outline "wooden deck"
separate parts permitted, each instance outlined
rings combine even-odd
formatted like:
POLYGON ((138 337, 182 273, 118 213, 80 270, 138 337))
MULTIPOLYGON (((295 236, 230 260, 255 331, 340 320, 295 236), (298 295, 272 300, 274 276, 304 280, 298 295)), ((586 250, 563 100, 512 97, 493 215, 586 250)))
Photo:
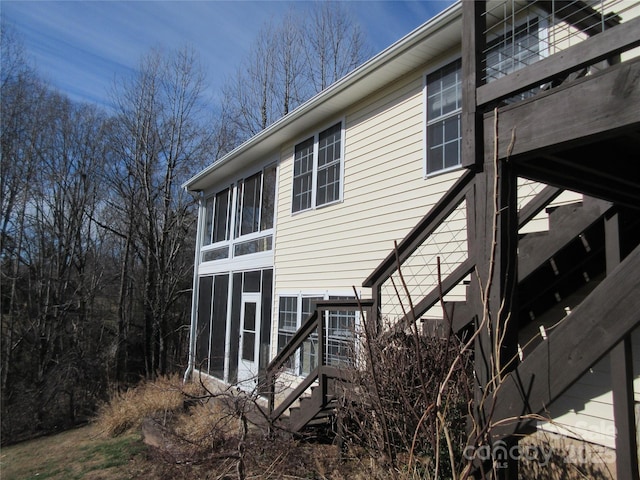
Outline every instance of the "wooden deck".
MULTIPOLYGON (((372 298, 350 308, 367 308, 380 334, 381 285, 415 252, 462 201, 467 207, 468 258, 441 281, 444 294, 471 274, 466 301, 458 303, 463 314, 455 325, 456 330, 488 318, 491 327, 479 333, 475 348, 477 391, 475 421, 485 436, 475 442, 512 441, 530 431, 530 414, 537 414, 567 390, 592 365, 609 353, 611 357, 616 436, 617 472, 620 479, 639 480, 631 360, 630 333, 640 325, 640 225, 626 220, 640 217, 640 60, 619 62, 619 54, 640 44, 640 18, 623 23, 612 21, 583 42, 486 85, 481 81, 485 2, 465 1, 463 5, 463 165, 469 170, 362 284, 372 289, 372 298), (533 302, 547 310, 554 307, 544 299, 561 289, 585 298, 547 339, 533 347, 522 362, 518 360, 518 338, 529 326, 533 302), (545 236, 522 236, 519 229, 565 189, 593 196, 545 236), (521 211, 517 209, 517 178, 533 179, 548 186, 521 211), (514 104, 503 104, 503 100, 542 83, 555 86, 514 104), (605 61, 607 67, 580 77, 572 73, 605 61), (583 289, 584 266, 599 283, 583 289), (575 266, 573 273, 557 274, 557 261, 575 266), (495 387, 495 364, 501 365, 499 389, 495 387), (487 299, 477 285, 491 285, 487 299), (496 351, 493 335, 503 339, 496 351), (483 403, 489 392, 494 402, 483 403)), ((321 391, 301 409, 295 429, 302 429, 331 405, 326 380, 330 375, 321 357, 317 369, 279 406, 274 405, 273 380, 287 360, 314 331, 322 342, 322 311, 346 306, 325 303, 269 366, 272 419, 278 418, 313 382, 319 381, 321 391)), ((401 329, 441 299, 442 292, 435 289, 416 301, 413 309, 398 324, 401 329)), ((583 21, 576 12, 567 14, 568 21, 581 28, 583 21)), ((504 469, 498 476, 517 479, 515 469, 504 469)))

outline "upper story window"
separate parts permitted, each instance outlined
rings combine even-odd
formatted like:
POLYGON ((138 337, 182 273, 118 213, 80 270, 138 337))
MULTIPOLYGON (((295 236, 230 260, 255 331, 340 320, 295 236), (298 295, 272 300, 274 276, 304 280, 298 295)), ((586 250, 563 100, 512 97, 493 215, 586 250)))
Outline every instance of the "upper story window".
POLYGON ((503 24, 504 32, 487 42, 485 73, 487 82, 503 77, 537 61, 543 57, 542 40, 544 33, 541 23, 537 17, 528 17, 515 27, 510 24, 503 24))
POLYGON ((458 167, 461 163, 461 98, 462 94, 461 81, 461 60, 459 59, 426 76, 426 108, 427 112, 426 141, 426 171, 428 175, 458 167))
POLYGON ((240 180, 235 184, 207 198, 205 202, 202 244, 202 261, 210 261, 265 251, 272 249, 272 231, 274 224, 275 190, 276 186, 276 165, 272 164, 256 174, 240 180))
POLYGON ((203 244, 206 245, 226 240, 229 240, 230 232, 231 206, 231 189, 227 188, 222 191, 207 199, 205 208, 207 213, 205 224, 203 244))
POLYGON ((235 224, 236 228, 235 237, 237 238, 241 236, 273 228, 274 212, 274 205, 276 174, 276 167, 273 165, 263 171, 249 177, 238 182, 238 196, 237 203, 236 220, 235 224))
POLYGON ((294 146, 294 162, 292 212, 297 212, 332 203, 341 200, 343 160, 342 121, 294 146))

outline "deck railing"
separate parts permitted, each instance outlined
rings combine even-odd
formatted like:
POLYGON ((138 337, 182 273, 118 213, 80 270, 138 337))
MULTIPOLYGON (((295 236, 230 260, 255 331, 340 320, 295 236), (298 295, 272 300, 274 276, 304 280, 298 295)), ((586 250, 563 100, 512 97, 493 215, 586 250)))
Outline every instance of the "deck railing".
POLYGON ((406 325, 409 321, 417 319, 439 301, 441 295, 449 292, 460 283, 473 269, 474 261, 469 253, 468 224, 474 220, 467 216, 467 203, 472 202, 474 172, 467 171, 460 178, 380 264, 362 284, 371 288, 381 323, 379 329, 387 328, 392 325, 406 325), (439 273, 437 258, 441 260, 439 273), (439 286, 438 272, 442 281, 439 286))
MULTIPOLYGON (((266 371, 270 418, 274 422, 298 399, 315 383, 322 390, 321 397, 326 400, 328 394, 327 387, 329 378, 342 378, 345 365, 345 359, 338 355, 332 354, 329 350, 329 331, 328 320, 332 314, 350 312, 354 314, 360 324, 366 323, 371 315, 373 300, 357 299, 325 300, 315 301, 315 309, 289 341, 269 364, 266 371), (297 358, 301 356, 301 350, 305 343, 313 343, 315 350, 315 359, 309 362, 309 372, 303 380, 298 383, 295 388, 289 389, 287 384, 295 384, 299 379, 294 370, 297 358), (287 382, 282 377, 290 376, 291 381, 287 382), (277 397, 283 397, 279 402, 277 397)), ((340 339, 344 344, 336 348, 347 348, 348 338, 340 339)), ((350 343, 355 344, 355 335, 350 343)))
POLYGON ((620 55, 640 45, 637 33, 640 28, 640 1, 620 0, 578 1, 545 0, 527 1, 507 0, 499 2, 488 2, 486 10, 482 15, 482 34, 484 41, 481 50, 478 95, 478 106, 504 101, 512 102, 528 98, 537 92, 558 86, 566 80, 584 76, 603 67, 602 62, 613 64, 625 59, 620 55))

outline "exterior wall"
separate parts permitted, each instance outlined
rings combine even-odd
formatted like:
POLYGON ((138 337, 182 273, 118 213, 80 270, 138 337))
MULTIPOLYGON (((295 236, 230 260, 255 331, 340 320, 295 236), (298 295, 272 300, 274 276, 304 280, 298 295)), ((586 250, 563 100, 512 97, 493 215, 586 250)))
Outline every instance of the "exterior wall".
MULTIPOLYGON (((341 117, 328 118, 325 123, 282 146, 279 157, 273 258, 264 254, 262 268, 274 265, 274 277, 271 331, 271 358, 277 351, 279 296, 297 294, 345 294, 355 288, 364 298, 371 295, 361 287, 362 282, 393 248, 394 240, 400 241, 430 209, 462 174, 461 169, 425 178, 424 78, 427 71, 427 66, 390 85, 344 112, 341 117), (344 167, 342 202, 292 214, 293 151, 296 143, 340 120, 344 121, 344 167)), ((560 399, 550 407, 549 414, 555 421, 539 426, 545 430, 611 447, 615 445, 609 359, 605 357, 560 399)), ((466 257, 466 217, 464 211, 458 211, 406 267, 408 282, 416 299, 435 286, 433 259, 444 252, 448 253, 449 271, 466 257)), ((243 265, 231 261, 226 265, 209 263, 200 267, 200 275, 256 268, 253 258, 245 257, 243 265)), ((520 207, 524 206, 544 185, 522 180, 519 189, 520 207)), ((542 213, 520 233, 548 230, 548 221, 546 214, 542 213)), ((635 369, 634 386, 636 403, 640 404, 640 353, 634 355, 635 369)), ((558 205, 579 201, 581 196, 568 191, 553 203, 558 205)), ((400 314, 402 299, 382 314, 390 317, 400 314)), ((634 333, 634 354, 640 351, 640 333, 634 333)), ((459 288, 452 296, 462 298, 464 290, 459 288)), ((295 385, 297 378, 290 376, 291 386, 295 385)), ((385 296, 393 296, 390 286, 385 296)))
MULTIPOLYGON (((564 394, 549 407, 548 416, 554 420, 549 423, 542 423, 538 426, 542 431, 556 433, 591 443, 615 449, 615 442, 616 430, 614 422, 610 356, 606 356, 598 362, 564 394)), ((636 328, 632 335, 632 342, 634 373, 633 389, 636 406, 636 424, 640 424, 640 418, 638 414, 640 402, 640 328, 636 328)))
POLYGON ((554 423, 541 425, 542 430, 559 433, 588 442, 615 448, 615 427, 613 413, 613 403, 611 387, 611 377, 610 358, 608 354, 592 367, 587 373, 556 401, 549 408, 549 414, 554 423))
POLYGON ((406 234, 451 185, 460 174, 461 170, 429 179, 424 179, 423 104, 423 74, 417 73, 412 77, 394 85, 377 95, 365 105, 346 113, 344 181, 343 202, 295 214, 291 214, 292 170, 293 142, 283 150, 281 160, 275 250, 276 280, 276 295, 281 291, 324 289, 350 291, 354 285, 360 291, 362 282, 378 264, 392 249, 394 240, 401 240, 406 234))

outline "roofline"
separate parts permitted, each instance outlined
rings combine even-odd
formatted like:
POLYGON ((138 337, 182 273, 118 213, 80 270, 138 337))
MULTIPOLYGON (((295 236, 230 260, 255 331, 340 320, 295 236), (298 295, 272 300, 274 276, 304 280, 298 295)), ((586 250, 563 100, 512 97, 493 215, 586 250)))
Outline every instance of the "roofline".
POLYGON ((461 1, 457 1, 406 35, 390 46, 380 52, 357 68, 299 106, 219 159, 184 182, 181 186, 188 191, 197 192, 201 190, 192 186, 198 182, 259 144, 267 138, 303 117, 324 102, 349 88, 430 35, 441 25, 453 20, 462 13, 461 1))

